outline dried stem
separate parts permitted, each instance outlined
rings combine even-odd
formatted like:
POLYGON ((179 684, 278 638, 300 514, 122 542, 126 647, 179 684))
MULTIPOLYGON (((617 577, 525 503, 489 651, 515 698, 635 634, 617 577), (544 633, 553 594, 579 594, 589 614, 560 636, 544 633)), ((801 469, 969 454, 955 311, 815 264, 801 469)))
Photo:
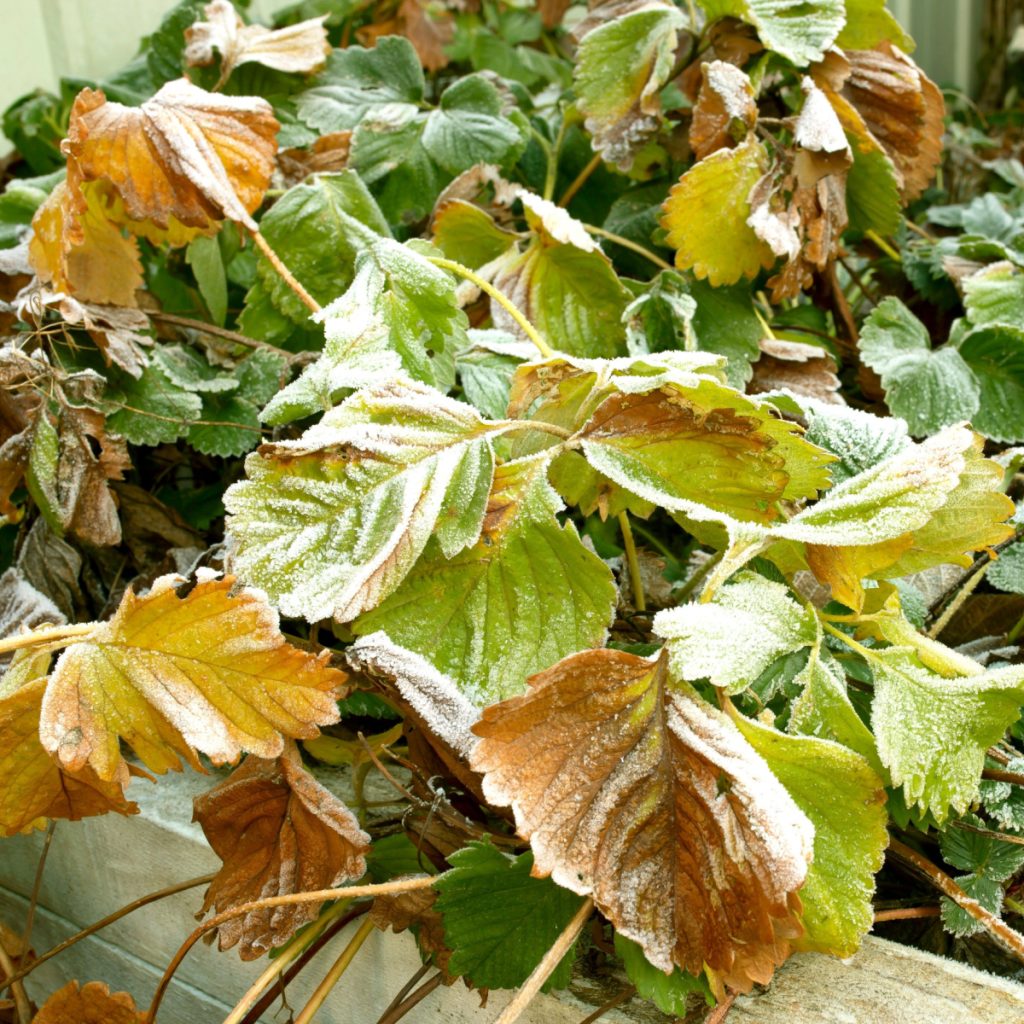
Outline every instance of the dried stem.
POLYGON ((558 203, 559 207, 565 207, 569 204, 596 169, 600 166, 602 159, 600 153, 596 153, 579 173, 563 194, 558 203))
POLYGON ((433 264, 465 278, 479 288, 506 310, 546 359, 552 357, 555 353, 521 311, 499 289, 469 268, 458 262, 441 257, 428 257, 433 264))
POLYGON ((321 307, 294 276, 266 240, 259 230, 250 232, 256 245, 271 264, 278 274, 311 312, 316 313, 320 311, 321 307))
POLYGON ((24 968, 26 959, 30 947, 35 918, 45 865, 50 849, 57 822, 55 818, 49 823, 41 852, 37 864, 22 941, 23 950, 17 965, 19 970, 24 968))
POLYGON ((1024 937, 962 890, 953 879, 922 855, 897 839, 891 838, 889 848, 894 855, 920 872, 939 890, 979 923, 994 938, 1019 960, 1024 963, 1024 937))
POLYGON ((174 974, 189 951, 203 935, 227 921, 259 909, 306 903, 321 903, 331 900, 348 900, 390 893, 411 891, 430 887, 435 879, 428 877, 393 881, 385 883, 343 887, 277 896, 241 904, 214 916, 194 930, 174 955, 158 985, 146 1018, 147 1024, 153 1024, 162 999, 174 974))
POLYGON ((893 909, 876 912, 873 918, 875 924, 891 921, 928 918, 939 916, 942 910, 936 905, 893 909))
POLYGON ((640 612, 646 612, 646 604, 637 550, 627 512, 623 511, 617 516, 623 541, 635 608, 640 612))
POLYGON ((736 993, 730 993, 727 997, 718 1003, 710 1012, 705 1019, 704 1024, 723 1024, 729 1013, 736 998, 736 993))
POLYGON ((1020 786, 1024 786, 1024 774, 996 769, 985 769, 982 773, 982 778, 987 780, 998 781, 1020 786))
MULTIPOLYGON (((30 1024, 32 1017, 31 1006, 21 981, 11 983, 12 993, 17 1019, 17 1024, 30 1024)), ((0 941, 0 968, 7 977, 7 984, 13 978, 15 971, 13 963, 9 954, 0 941)))
POLYGON ((376 1024, 384 1024, 389 1014, 399 1007, 413 989, 431 969, 431 963, 425 963, 415 972, 396 994, 391 1003, 387 1006, 376 1024))
POLYGON ((305 1006, 295 1020, 295 1024, 312 1024, 316 1014, 330 993, 352 962, 361 947, 375 928, 372 918, 368 915, 361 924, 355 934, 323 978, 305 1006))
POLYGON ((624 989, 619 993, 581 1021, 580 1024, 594 1024, 613 1009, 631 1000, 637 991, 636 986, 630 985, 624 989))
POLYGON ((593 899, 588 897, 524 984, 496 1021, 495 1024, 514 1024, 518 1019, 552 973, 575 941, 594 908, 593 899))
POLYGON ((406 1015, 428 995, 443 983, 443 974, 439 971, 409 994, 406 998, 389 1008, 376 1024, 395 1024, 406 1015))
POLYGON ((0 654, 28 647, 71 640, 92 633, 95 629, 97 624, 93 623, 75 625, 59 626, 22 633, 0 640, 0 654))
POLYGON ((238 332, 202 321, 178 315, 156 311, 147 311, 147 315, 151 320, 192 330, 251 348, 270 351, 290 361, 296 361, 297 354, 280 348, 267 342, 250 338, 238 332))

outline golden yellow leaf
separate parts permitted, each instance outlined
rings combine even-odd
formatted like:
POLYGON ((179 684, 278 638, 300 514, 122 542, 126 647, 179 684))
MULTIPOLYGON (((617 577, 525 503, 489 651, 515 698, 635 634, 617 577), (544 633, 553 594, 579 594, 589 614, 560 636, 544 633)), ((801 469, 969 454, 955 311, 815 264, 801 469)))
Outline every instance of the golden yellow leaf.
POLYGON ((278 123, 268 102, 257 97, 233 97, 205 92, 182 78, 164 85, 154 96, 135 109, 108 101, 102 92, 84 88, 75 100, 62 150, 68 158, 68 187, 73 193, 94 182, 108 218, 151 240, 182 244, 198 233, 213 234, 224 217, 256 230, 251 214, 261 203, 273 169, 278 123))
POLYGON ((0 681, 0 777, 5 781, 0 790, 0 835, 11 835, 45 823, 47 819, 80 819, 113 811, 126 815, 137 813, 138 807, 125 799, 121 786, 116 782, 101 780, 88 766, 77 772, 65 771, 40 743, 38 732, 40 710, 51 656, 50 652, 27 649, 16 653, 10 668, 0 681))
MULTIPOLYGON (((250 757, 225 780, 195 800, 194 820, 198 820, 211 846, 224 863, 207 891, 202 913, 213 909, 218 913, 262 898, 335 887, 364 875, 370 840, 344 803, 322 786, 303 768, 296 746, 289 741, 276 761, 250 757)), ((221 951, 241 943, 239 951, 242 960, 256 959, 286 941, 298 928, 319 916, 316 902, 255 910, 226 922, 217 928, 221 951)))
POLYGON ((800 934, 798 890, 806 878, 813 842, 813 827, 730 720, 699 698, 688 685, 671 683, 664 654, 654 661, 614 650, 595 650, 573 655, 531 679, 528 693, 487 708, 473 730, 481 738, 471 757, 473 767, 484 774, 483 791, 493 805, 512 806, 519 834, 529 839, 535 855, 535 873, 592 899, 620 934, 639 942, 651 963, 668 973, 676 965, 697 975, 707 966, 731 987, 747 991, 755 981, 765 983, 789 953, 789 941, 800 934))
POLYGON ((48 999, 33 1020, 33 1024, 145 1024, 145 1016, 137 1008, 131 996, 125 992, 111 993, 107 985, 99 982, 90 982, 80 987, 78 981, 71 981, 48 999))
POLYGON ((146 766, 157 773, 180 768, 182 757, 198 767, 197 750, 218 764, 235 762, 244 750, 269 759, 279 756, 284 747, 283 737, 313 738, 319 726, 338 720, 335 698, 347 676, 327 665, 328 651, 314 657, 290 645, 279 631, 278 616, 261 592, 243 589, 233 594, 234 579, 206 575, 181 599, 176 590, 185 580, 175 575, 160 577, 144 597, 127 591, 113 618, 64 651, 51 676, 43 702, 40 729, 42 743, 70 771, 90 765, 103 780, 127 779, 127 766, 120 752, 120 741, 127 743, 146 766))

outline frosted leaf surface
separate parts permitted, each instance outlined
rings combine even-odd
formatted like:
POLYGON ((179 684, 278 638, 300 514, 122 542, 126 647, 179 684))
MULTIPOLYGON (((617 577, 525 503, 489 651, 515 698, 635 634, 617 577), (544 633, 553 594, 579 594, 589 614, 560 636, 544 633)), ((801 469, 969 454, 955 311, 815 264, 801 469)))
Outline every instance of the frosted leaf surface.
POLYGON ((308 738, 318 735, 318 726, 337 721, 336 698, 346 675, 327 666, 328 651, 317 657, 290 646, 279 630, 278 614, 261 593, 246 589, 233 594, 234 578, 201 580, 181 599, 175 589, 185 582, 181 576, 163 576, 144 597, 127 590, 111 621, 99 624, 87 638, 66 648, 56 663, 43 698, 39 730, 40 741, 62 767, 74 772, 90 766, 101 779, 128 782, 128 767, 119 750, 122 739, 152 772, 180 769, 182 758, 198 768, 197 750, 219 764, 235 762, 244 750, 270 759, 281 753, 285 736, 308 738))
POLYGON ((587 232, 582 223, 568 213, 566 209, 523 188, 519 188, 514 195, 523 203, 527 221, 534 230, 541 232, 557 242, 571 245, 586 252, 600 251, 596 242, 587 232))
POLYGON ((557 883, 593 900, 620 933, 642 945, 647 960, 668 974, 676 965, 696 975, 707 965, 734 987, 748 991, 753 981, 766 982, 788 952, 788 939, 797 934, 795 890, 805 881, 814 835, 812 825, 728 718, 698 698, 690 688, 670 685, 665 658, 650 660, 610 649, 573 655, 531 679, 528 693, 485 710, 474 730, 481 738, 471 762, 484 775, 483 790, 491 804, 512 806, 519 833, 531 841, 538 874, 550 874, 557 883))
POLYGON ((409 379, 358 391, 297 440, 264 446, 246 460, 247 479, 232 486, 225 495, 233 563, 243 577, 266 590, 284 614, 314 621, 333 616, 344 622, 379 603, 400 584, 434 533, 447 558, 477 541, 494 473, 493 439, 509 427, 506 422, 485 422, 473 408, 409 379))
POLYGON ((719 591, 710 603, 692 603, 659 612, 653 622, 654 632, 665 640, 672 677, 692 681, 707 678, 714 685, 737 693, 753 681, 777 658, 813 643, 816 637, 814 616, 794 600, 787 587, 750 572, 743 572, 719 591))
MULTIPOLYGON (((66 621, 65 616, 48 597, 41 593, 24 577, 19 569, 11 566, 0 577, 0 638, 5 638, 20 632, 33 629, 44 624, 59 624, 66 621)), ((0 666, 6 659, 0 655, 0 666)))
POLYGON ((810 77, 806 76, 801 80, 801 87, 805 95, 805 100, 794 129, 794 135, 797 145, 805 149, 830 154, 843 153, 850 154, 850 148, 842 125, 834 109, 824 92, 818 88, 810 77))
POLYGON ((726 61, 716 60, 702 64, 703 83, 694 109, 689 136, 689 141, 698 159, 703 159, 718 149, 744 138, 757 122, 757 108, 753 86, 748 76, 737 66, 726 61))

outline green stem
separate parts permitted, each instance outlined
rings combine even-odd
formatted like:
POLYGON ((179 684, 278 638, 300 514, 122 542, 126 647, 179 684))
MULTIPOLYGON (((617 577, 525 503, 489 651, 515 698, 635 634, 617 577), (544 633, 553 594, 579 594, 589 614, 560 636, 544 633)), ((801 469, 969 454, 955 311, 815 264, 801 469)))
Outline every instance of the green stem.
POLYGON ((845 633, 826 622, 822 621, 821 624, 823 630, 838 639, 866 659, 870 660, 874 660, 874 653, 868 648, 858 642, 845 633))
POLYGON ((645 247, 622 236, 590 224, 583 224, 584 229, 589 233, 608 240, 624 248, 628 249, 641 255, 660 268, 666 270, 673 270, 672 265, 645 247))
POLYGON ((617 515, 624 545, 628 569, 635 607, 638 612, 646 612, 646 604, 637 551, 627 512, 623 511, 617 515))
POLYGON ((1006 638, 1008 643, 1014 643, 1024 630, 1024 614, 1021 617, 1011 629, 1006 638))
POLYGON ((588 179, 601 164, 602 159, 599 153, 595 153, 594 155, 564 192, 558 203, 559 207, 566 207, 572 200, 588 179))
POLYGON ((987 556, 982 563, 966 581, 938 618, 927 632, 929 638, 934 639, 941 635, 946 627, 984 578, 991 561, 987 556))
POLYGON ((353 937, 324 977, 307 1003, 295 1020, 295 1024, 311 1024, 317 1012, 342 975, 351 963, 360 948, 375 928, 372 918, 368 914, 353 937))
POLYGON ((561 148, 567 128, 567 118, 563 115, 554 143, 549 149, 548 159, 543 197, 550 201, 553 197, 557 181, 559 160, 561 148))
POLYGON ((556 354, 535 328, 517 307, 502 292, 471 269, 458 262, 441 257, 429 257, 430 261, 437 266, 456 274, 470 281, 488 295, 507 311, 545 358, 551 358, 556 354))
POLYGON ((875 246, 897 263, 902 263, 901 254, 895 249, 873 229, 868 229, 865 233, 865 237, 875 244, 875 246))

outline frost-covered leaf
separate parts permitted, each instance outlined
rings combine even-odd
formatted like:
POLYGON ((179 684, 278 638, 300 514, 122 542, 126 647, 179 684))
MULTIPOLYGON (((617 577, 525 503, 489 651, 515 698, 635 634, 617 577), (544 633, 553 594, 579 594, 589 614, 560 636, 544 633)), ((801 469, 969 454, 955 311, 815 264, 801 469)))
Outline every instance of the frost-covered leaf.
POLYGON ((906 647, 872 651, 870 659, 875 689, 872 711, 872 726, 880 758, 889 771, 894 785, 903 787, 908 805, 930 811, 941 824, 951 811, 963 814, 976 799, 987 748, 1003 736, 1006 729, 1019 717, 1024 700, 1024 668, 1018 666, 988 670, 966 678, 947 679, 925 668, 906 647))
POLYGON ((938 835, 943 859, 949 864, 961 871, 968 871, 1001 882, 1008 880, 1024 865, 1024 846, 1005 842, 990 835, 985 835, 971 829, 991 830, 984 820, 972 813, 959 820, 969 828, 958 828, 959 822, 953 822, 938 835))
MULTIPOLYGON (((370 840, 345 804, 320 784, 304 768, 296 746, 290 741, 276 760, 249 757, 225 779, 195 799, 193 820, 198 821, 210 846, 223 862, 206 893, 201 913, 218 912, 267 897, 333 888, 364 875, 370 840)), ((256 910, 222 923, 216 930, 221 951, 238 945, 241 960, 257 959, 287 941, 298 928, 316 918, 321 907, 313 902, 256 910)))
POLYGON ((132 997, 126 992, 111 993, 107 984, 99 982, 89 982, 81 986, 73 979, 50 996, 33 1018, 34 1024, 145 1024, 145 1014, 138 1010, 132 997))
MULTIPOLYGON (((1024 833, 1024 787, 999 781, 983 780, 980 785, 981 799, 987 812, 1001 827, 1024 833)), ((1024 771, 1024 758, 1012 758, 1006 766, 1006 770, 1019 773, 1024 771)))
POLYGON ((251 214, 261 202, 272 173, 278 124, 267 101, 255 97, 231 97, 208 93, 182 79, 164 85, 157 94, 135 109, 107 101, 102 91, 83 90, 75 100, 65 146, 69 161, 68 188, 74 192, 88 182, 103 195, 109 218, 158 242, 169 236, 173 244, 182 244, 198 233, 214 234, 221 219, 228 218, 256 230, 251 214))
POLYGON ((733 64, 719 60, 702 64, 703 82, 693 113, 688 139, 698 161, 721 148, 744 140, 757 122, 757 108, 753 86, 748 76, 733 64))
POLYGON ((771 267, 776 256, 747 223, 751 213, 749 194, 767 170, 768 155, 762 143, 752 135, 736 148, 719 150, 686 171, 672 190, 665 205, 662 224, 668 233, 667 242, 676 250, 675 262, 680 269, 693 271, 698 278, 708 280, 712 286, 735 283, 744 277, 753 278, 761 269, 771 267))
POLYGON ((752 24, 764 45, 800 67, 821 59, 825 51, 835 40, 845 22, 845 10, 843 0, 712 0, 699 0, 699 4, 706 12, 709 20, 732 16, 752 24))
MULTIPOLYGON (((0 638, 6 638, 45 624, 60 624, 67 620, 52 600, 31 584, 18 567, 11 566, 0 575, 0 638)), ((0 658, 1 665, 6 658, 0 658)))
POLYGON ((684 686, 670 684, 664 656, 652 661, 622 652, 603 650, 574 655, 533 678, 528 693, 487 709, 474 730, 481 738, 471 762, 484 776, 484 792, 491 804, 512 806, 519 833, 530 840, 536 859, 535 871, 580 894, 589 894, 619 933, 639 943, 652 965, 670 974, 675 966, 697 975, 706 965, 732 987, 747 991, 755 981, 767 982, 795 936, 799 901, 794 894, 806 879, 814 828, 729 719, 684 686))
POLYGON ((328 58, 326 68, 300 96, 298 102, 299 114, 305 122, 322 133, 353 129, 368 115, 398 121, 411 112, 415 113, 424 96, 424 76, 413 46, 404 37, 393 36, 380 39, 372 50, 354 46, 333 50, 328 58))
POLYGON ((154 362, 171 382, 178 387, 189 391, 203 393, 217 393, 232 392, 238 389, 239 383, 233 376, 219 371, 213 367, 197 351, 178 345, 162 345, 154 352, 154 362))
POLYGON ((639 996, 650 1001, 664 1013, 683 1018, 689 1011, 688 1005, 690 996, 696 993, 704 996, 706 1002, 711 1003, 711 994, 705 975, 693 975, 676 968, 668 975, 652 965, 646 958, 640 945, 617 933, 614 937, 615 952, 622 960, 628 978, 636 987, 639 996))
MULTIPOLYGON (((970 873, 954 877, 954 881, 966 894, 970 899, 976 900, 979 905, 993 914, 998 915, 1002 912, 1004 892, 1003 887, 995 880, 983 875, 970 873)), ((941 917, 944 928, 955 936, 962 938, 977 934, 984 927, 976 918, 947 897, 941 897, 941 917)))
POLYGON ((313 621, 333 616, 344 622, 379 604, 399 586, 435 532, 447 558, 477 542, 494 473, 493 439, 508 429, 509 423, 484 421, 472 407, 409 380, 364 389, 351 397, 298 439, 264 446, 246 460, 248 479, 231 486, 225 496, 235 567, 248 580, 265 589, 284 613, 313 621))
POLYGON ((836 374, 837 364, 829 352, 820 346, 776 338, 764 338, 760 340, 761 354, 753 369, 753 376, 748 388, 749 393, 756 394, 784 389, 794 394, 811 397, 828 404, 845 404, 839 393, 840 381, 836 374))
POLYGON ((324 657, 310 655, 291 646, 279 632, 277 613, 258 592, 243 590, 233 596, 234 579, 201 579, 183 599, 176 596, 182 577, 163 576, 144 597, 127 590, 113 618, 64 650, 56 663, 43 697, 39 733, 42 744, 69 772, 91 767, 101 779, 127 782, 128 768, 119 748, 123 740, 151 771, 178 770, 182 758, 198 766, 197 751, 219 764, 237 760, 243 750, 273 759, 281 753, 284 735, 302 738, 317 735, 317 726, 337 720, 335 696, 345 679, 344 674, 327 666, 324 657))
POLYGON ((357 634, 385 630, 394 641, 427 657, 439 670, 452 677, 471 700, 483 705, 522 692, 525 678, 572 652, 603 643, 614 610, 615 592, 609 569, 583 544, 571 520, 562 525, 554 516, 562 504, 546 480, 547 457, 542 454, 498 467, 478 542, 457 556, 446 558, 439 542, 432 541, 406 579, 391 597, 353 624, 357 634))
MULTIPOLYGON (((391 236, 386 220, 363 182, 355 172, 346 170, 335 174, 321 174, 288 190, 261 219, 260 229, 271 247, 312 296, 323 305, 335 299, 351 284, 358 253, 379 238, 391 236)), ((309 311, 261 253, 257 265, 259 279, 275 306, 297 324, 308 321, 309 311)))
POLYGON ((536 351, 533 346, 519 341, 504 332, 475 330, 470 333, 471 347, 456 355, 456 369, 466 398, 485 416, 495 419, 505 416, 510 396, 512 377, 519 365, 533 358, 536 351))
POLYGON ((886 402, 893 414, 906 420, 913 435, 930 434, 949 424, 971 419, 979 409, 979 383, 963 355, 950 345, 934 350, 925 326, 898 299, 891 296, 883 300, 867 318, 861 330, 860 351, 863 361, 880 375, 886 394, 886 402))
POLYGON ((199 452, 224 458, 242 455, 252 450, 261 441, 260 413, 254 404, 235 394, 214 394, 203 396, 199 420, 189 428, 186 438, 189 445, 199 452))
POLYGON ((77 771, 66 770, 42 747, 39 737, 40 706, 44 695, 51 658, 50 651, 24 650, 16 653, 6 673, 0 680, 0 775, 6 780, 0 791, 0 835, 11 835, 45 823, 47 819, 80 819, 113 811, 124 814, 137 813, 136 805, 127 801, 118 781, 102 781, 88 765, 77 771))
POLYGON ((126 374, 110 379, 103 396, 104 405, 108 411, 107 426, 110 432, 122 435, 129 443, 153 446, 174 441, 185 434, 190 424, 201 416, 202 402, 198 395, 175 384, 154 364, 144 369, 137 380, 126 374))
POLYGON ((853 955, 873 921, 874 874, 881 868, 888 843, 886 797, 882 781, 865 758, 839 744, 806 736, 787 735, 736 714, 734 721, 751 746, 762 756, 773 773, 814 826, 814 856, 800 894, 805 933, 794 942, 795 948, 829 953, 841 957, 853 955))
POLYGON ((652 629, 665 641, 671 675, 691 682, 707 678, 715 686, 734 692, 744 689, 778 658, 813 643, 816 637, 814 614, 797 603, 787 587, 751 572, 744 572, 718 591, 711 602, 689 604, 658 612, 652 629))
POLYGON ((687 25, 687 19, 673 3, 655 0, 637 4, 616 0, 594 5, 587 18, 576 30, 580 40, 574 72, 574 85, 587 130, 592 134, 594 148, 608 161, 628 171, 636 153, 661 126, 661 104, 659 95, 673 66, 679 31, 687 25))
POLYGON ((1009 593, 1024 595, 1024 542, 1018 541, 1001 551, 998 556, 990 565, 986 573, 986 577, 989 582, 1002 591, 1009 593))
POLYGON ((997 324, 1019 325, 1024 323, 1024 272, 1005 260, 983 268, 963 281, 964 303, 968 318, 975 327, 997 324))
POLYGON ((864 50, 873 48, 882 42, 892 42, 906 52, 913 51, 914 43, 887 7, 887 0, 845 0, 846 21, 836 41, 836 45, 843 49, 864 50))
MULTIPOLYGON (((439 876, 433 885, 438 892, 435 908, 443 916, 446 945, 453 951, 446 970, 454 977, 464 976, 476 989, 515 988, 524 982, 577 912, 583 902, 579 896, 547 879, 533 877, 534 854, 528 852, 513 858, 501 852, 488 842, 473 841, 449 857, 450 869, 439 876)), ((569 982, 575 949, 571 948, 545 984, 548 989, 565 988, 569 982)))
POLYGON ((185 60, 190 67, 208 65, 214 62, 216 49, 221 55, 220 80, 225 81, 235 67, 252 62, 283 72, 310 73, 320 68, 331 50, 324 24, 327 15, 295 23, 273 31, 261 25, 244 25, 230 0, 215 0, 204 7, 205 20, 196 22, 186 30, 185 60))
POLYGON ((1004 323, 981 327, 967 333, 957 344, 959 354, 969 368, 977 382, 980 400, 971 422, 984 436, 1001 443, 1016 443, 1024 441, 1024 308, 1015 317, 1016 326, 1004 323))

